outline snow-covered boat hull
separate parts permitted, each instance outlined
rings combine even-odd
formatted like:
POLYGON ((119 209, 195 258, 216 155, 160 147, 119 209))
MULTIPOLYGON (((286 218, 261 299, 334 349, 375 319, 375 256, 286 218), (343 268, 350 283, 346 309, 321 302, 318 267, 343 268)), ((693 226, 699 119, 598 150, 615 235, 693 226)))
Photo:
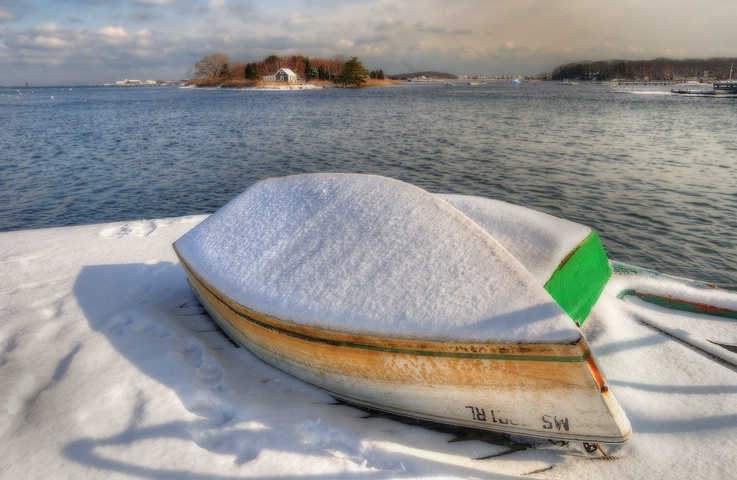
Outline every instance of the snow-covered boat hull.
POLYGON ((234 340, 271 365, 350 402, 406 416, 502 432, 564 440, 617 443, 625 441, 631 434, 630 424, 612 394, 577 323, 582 324, 612 272, 596 233, 577 224, 496 201, 458 196, 440 196, 396 180, 376 176, 341 174, 314 174, 259 181, 173 244, 194 290, 209 313, 234 340))
POLYGON ((489 344, 462 342, 439 342, 341 333, 287 322, 258 313, 229 299, 206 282, 182 260, 189 281, 201 302, 215 320, 232 339, 266 362, 296 377, 326 390, 336 397, 360 405, 415 418, 506 433, 563 440, 611 443, 625 442, 631 435, 629 423, 610 391, 584 338, 572 344, 489 344))

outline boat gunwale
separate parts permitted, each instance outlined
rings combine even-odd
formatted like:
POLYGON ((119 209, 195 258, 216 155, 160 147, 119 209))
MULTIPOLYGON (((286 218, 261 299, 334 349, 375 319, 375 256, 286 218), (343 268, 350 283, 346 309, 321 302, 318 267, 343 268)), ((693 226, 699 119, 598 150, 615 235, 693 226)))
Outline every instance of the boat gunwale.
POLYGON ((198 283, 192 288, 208 293, 235 315, 253 325, 301 340, 336 347, 360 349, 384 353, 481 360, 550 362, 565 363, 586 362, 592 354, 582 334, 575 342, 559 343, 521 343, 454 341, 430 340, 406 337, 390 337, 338 331, 315 326, 303 325, 279 319, 253 310, 230 299, 201 277, 184 259, 174 244, 174 250, 190 280, 198 283))

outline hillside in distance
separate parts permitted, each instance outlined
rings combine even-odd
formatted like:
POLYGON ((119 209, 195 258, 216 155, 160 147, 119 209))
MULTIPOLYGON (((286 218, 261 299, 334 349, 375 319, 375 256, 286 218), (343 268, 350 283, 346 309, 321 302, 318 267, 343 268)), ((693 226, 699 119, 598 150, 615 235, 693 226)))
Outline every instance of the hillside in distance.
POLYGON ((450 73, 434 71, 421 71, 423 72, 406 73, 388 76, 392 79, 401 80, 405 80, 422 77, 437 79, 455 79, 459 78, 455 75, 450 73))

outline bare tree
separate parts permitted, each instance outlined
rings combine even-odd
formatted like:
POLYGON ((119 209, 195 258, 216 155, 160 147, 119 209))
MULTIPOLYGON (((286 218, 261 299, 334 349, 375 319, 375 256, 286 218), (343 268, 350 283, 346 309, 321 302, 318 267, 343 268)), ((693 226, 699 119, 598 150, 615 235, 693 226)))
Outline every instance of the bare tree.
POLYGON ((195 69, 194 76, 199 79, 216 78, 222 78, 230 76, 230 59, 227 55, 221 54, 212 54, 204 57, 195 64, 195 69))
POLYGON ((264 59, 261 63, 261 70, 267 74, 272 75, 278 71, 282 67, 282 63, 283 63, 281 58, 275 55, 271 55, 264 59))

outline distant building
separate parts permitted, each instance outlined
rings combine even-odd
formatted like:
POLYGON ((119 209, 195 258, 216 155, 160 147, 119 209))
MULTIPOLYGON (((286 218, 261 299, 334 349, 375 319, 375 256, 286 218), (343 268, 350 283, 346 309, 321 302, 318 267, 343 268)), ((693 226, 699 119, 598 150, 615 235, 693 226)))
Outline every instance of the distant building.
POLYGON ((141 85, 141 81, 139 80, 132 80, 126 79, 122 81, 117 81, 116 84, 118 86, 137 86, 141 85))
POLYGON ((126 79, 121 81, 116 81, 114 85, 117 86, 152 86, 165 85, 174 83, 175 82, 170 82, 153 80, 149 80, 143 81, 135 79, 126 79))
POLYGON ((294 84, 298 83, 298 78, 297 74, 290 69, 286 68, 280 68, 274 75, 266 76, 262 77, 264 81, 274 81, 285 82, 290 84, 294 84))

